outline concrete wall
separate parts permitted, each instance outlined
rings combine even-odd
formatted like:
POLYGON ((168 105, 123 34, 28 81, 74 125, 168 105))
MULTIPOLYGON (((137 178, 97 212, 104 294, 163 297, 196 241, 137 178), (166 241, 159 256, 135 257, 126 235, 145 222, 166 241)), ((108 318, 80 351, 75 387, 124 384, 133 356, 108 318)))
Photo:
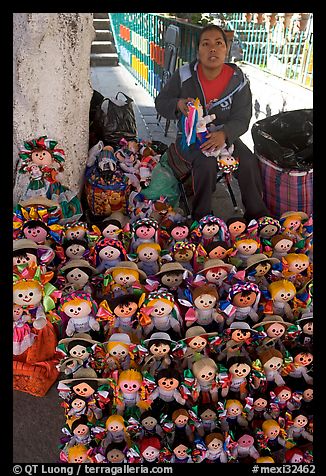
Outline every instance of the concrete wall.
MULTIPOLYGON (((57 141, 59 147, 64 149, 66 156, 61 182, 76 192, 80 191, 82 173, 88 153, 89 115, 89 106, 93 91, 90 81, 90 56, 91 44, 95 37, 95 31, 93 27, 93 15, 89 13, 13 13, 13 162, 15 170, 20 147, 24 141, 44 135, 57 141)), ((18 173, 14 189, 14 203, 21 198, 23 188, 26 186, 26 178, 18 173)))
POLYGON ((245 72, 249 79, 253 100, 253 116, 247 133, 242 136, 242 139, 251 150, 253 150, 253 143, 251 135, 251 129, 253 124, 258 120, 260 120, 283 111, 287 111, 299 109, 313 108, 313 91, 287 80, 282 79, 274 75, 265 72, 252 66, 239 63, 239 67, 245 72))

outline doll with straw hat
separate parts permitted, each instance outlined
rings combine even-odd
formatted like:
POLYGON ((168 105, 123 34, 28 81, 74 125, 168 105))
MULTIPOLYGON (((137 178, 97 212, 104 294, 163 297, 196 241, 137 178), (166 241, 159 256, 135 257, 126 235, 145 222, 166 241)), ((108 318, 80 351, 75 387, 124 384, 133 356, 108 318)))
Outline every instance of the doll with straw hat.
POLYGON ((183 358, 182 367, 192 369, 193 363, 200 359, 204 357, 209 357, 210 355, 209 351, 211 338, 215 337, 219 334, 216 332, 208 332, 201 326, 193 326, 186 330, 184 339, 180 341, 186 345, 186 349, 183 358))
POLYGON ((111 297, 117 297, 126 294, 136 294, 140 296, 144 291, 142 284, 140 283, 145 281, 147 276, 145 272, 139 269, 136 263, 131 261, 124 261, 115 266, 108 268, 104 274, 103 283, 103 290, 106 294, 111 292, 111 297))

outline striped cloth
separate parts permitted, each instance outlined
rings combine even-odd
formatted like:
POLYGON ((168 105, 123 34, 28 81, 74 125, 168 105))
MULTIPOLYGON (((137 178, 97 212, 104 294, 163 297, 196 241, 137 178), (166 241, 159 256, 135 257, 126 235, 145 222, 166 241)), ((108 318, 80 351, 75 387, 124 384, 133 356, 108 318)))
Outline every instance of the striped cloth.
POLYGON ((263 182, 264 196, 264 200, 271 214, 278 217, 283 213, 289 210, 295 210, 302 211, 310 215, 313 213, 313 169, 306 171, 287 171, 277 166, 272 162, 261 155, 257 154, 258 158, 263 182))

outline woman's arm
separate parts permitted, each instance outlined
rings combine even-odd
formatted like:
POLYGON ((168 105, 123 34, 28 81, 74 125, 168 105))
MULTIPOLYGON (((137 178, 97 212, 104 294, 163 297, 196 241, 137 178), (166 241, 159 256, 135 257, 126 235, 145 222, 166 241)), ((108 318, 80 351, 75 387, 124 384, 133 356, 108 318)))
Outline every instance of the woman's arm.
POLYGON ((231 144, 248 130, 250 122, 252 115, 252 96, 250 88, 248 81, 245 86, 239 91, 232 96, 232 102, 230 114, 230 120, 224 123, 223 129, 226 135, 226 141, 228 146, 232 145, 231 144))
POLYGON ((181 114, 177 107, 177 103, 181 96, 181 87, 179 71, 177 69, 161 90, 155 100, 155 106, 158 113, 162 116, 167 119, 174 120, 179 118, 181 114))

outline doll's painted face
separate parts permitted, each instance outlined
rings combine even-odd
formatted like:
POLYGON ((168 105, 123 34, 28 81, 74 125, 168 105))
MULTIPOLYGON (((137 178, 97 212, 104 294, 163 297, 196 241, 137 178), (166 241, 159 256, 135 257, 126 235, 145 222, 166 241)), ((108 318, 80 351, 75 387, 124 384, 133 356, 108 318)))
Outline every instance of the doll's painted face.
POLYGON ((290 463, 301 463, 303 460, 303 455, 299 454, 300 453, 295 453, 290 460, 290 463))
POLYGON ((101 249, 101 250, 99 253, 99 257, 102 261, 106 261, 117 260, 120 256, 120 250, 119 250, 116 248, 108 245, 101 249))
POLYGON ((303 325, 302 329, 305 334, 309 335, 313 335, 313 321, 311 321, 303 325))
POLYGON ((309 389, 305 389, 302 395, 303 399, 306 401, 312 401, 313 399, 313 389, 311 388, 307 388, 309 389))
POLYGON ((236 342, 241 342, 245 341, 250 338, 251 334, 250 331, 246 331, 239 329, 235 330, 231 333, 231 339, 236 342))
POLYGON ((278 242, 274 247, 274 250, 278 252, 285 253, 289 252, 293 245, 293 242, 290 240, 284 238, 279 241, 278 242))
POLYGON ((202 310, 206 310, 213 309, 215 306, 217 301, 216 297, 209 294, 203 294, 199 296, 193 301, 195 305, 198 309, 202 310))
POLYGON ((289 289, 284 289, 280 288, 275 294, 273 298, 274 301, 283 302, 287 302, 294 298, 295 294, 296 294, 295 290, 289 289))
POLYGON ((255 292, 253 291, 244 291, 234 295, 232 302, 233 305, 240 308, 252 306, 255 302, 256 298, 257 297, 255 292))
POLYGON ((170 348, 169 344, 165 343, 155 343, 149 347, 149 351, 152 352, 150 353, 156 357, 161 358, 165 356, 170 352, 170 348))
POLYGON ((272 371, 279 371, 281 368, 283 363, 283 359, 277 357, 273 357, 267 361, 264 365, 264 369, 267 371, 271 370, 272 371))
POLYGON ((188 249, 189 250, 183 249, 185 250, 178 250, 174 252, 174 257, 175 261, 180 262, 188 262, 192 259, 194 254, 192 250, 188 249))
POLYGON ((200 336, 195 336, 197 337, 194 337, 188 341, 187 340, 187 345, 192 349, 196 350, 197 351, 201 351, 205 348, 207 344, 207 340, 204 338, 200 336))
POLYGON ((95 393, 95 390, 86 382, 82 382, 73 386, 72 389, 76 395, 77 395, 88 398, 89 397, 95 393))
POLYGON ((151 446, 148 446, 142 453, 143 458, 147 461, 150 462, 154 462, 158 457, 160 452, 158 449, 151 446))
POLYGON ((18 265, 35 263, 37 266, 37 257, 33 254, 28 252, 21 255, 14 256, 13 259, 13 266, 18 265))
POLYGON ((153 416, 148 416, 142 420, 142 426, 147 430, 153 430, 156 426, 158 422, 153 416))
POLYGON ((81 437, 86 436, 89 432, 89 428, 88 426, 83 424, 79 424, 73 431, 74 435, 81 437))
POLYGON ((123 452, 120 449, 116 448, 108 451, 106 457, 108 463, 121 463, 123 462, 125 457, 123 452))
POLYGON ((75 463, 80 464, 84 463, 88 460, 87 449, 85 446, 80 447, 82 448, 76 450, 76 448, 72 447, 68 449, 68 463, 75 463))
MULTIPOLYGON (((114 276, 114 280, 117 284, 125 286, 128 286, 133 284, 137 281, 137 277, 130 273, 129 274, 127 270, 121 270, 114 276)), ((139 276, 137 272, 138 278, 139 281, 139 276)))
POLYGON ((176 457, 181 459, 186 457, 187 455, 187 453, 188 447, 182 444, 180 444, 173 449, 173 453, 174 453, 176 457))
POLYGON ((77 411, 80 411, 84 409, 86 405, 86 402, 84 400, 77 398, 75 398, 71 403, 71 408, 77 411))
POLYGON ((90 353, 87 349, 86 345, 84 346, 80 344, 76 344, 78 345, 73 346, 69 351, 70 356, 76 358, 80 358, 84 360, 88 359, 89 355, 90 357, 90 353))
POLYGON ((86 231, 84 227, 80 226, 74 226, 76 227, 71 227, 67 230, 65 234, 65 238, 69 240, 77 239, 81 239, 85 238, 86 231))
POLYGON ((187 423, 189 419, 186 415, 178 415, 178 416, 174 421, 175 425, 179 427, 185 426, 187 423))
POLYGON ((137 303, 133 302, 130 302, 126 304, 118 304, 114 309, 114 313, 117 317, 124 318, 128 318, 134 315, 136 311, 138 308, 137 303))
POLYGON ((212 249, 208 254, 208 258, 213 259, 220 259, 222 260, 226 258, 227 254, 227 250, 221 246, 217 246, 217 247, 212 249))
POLYGON ((270 271, 272 266, 271 265, 269 262, 263 262, 265 263, 260 263, 255 266, 255 272, 256 270, 255 276, 260 277, 264 276, 270 271))
POLYGON ((168 315, 172 312, 173 307, 173 303, 169 304, 166 302, 159 300, 153 305, 153 308, 150 314, 153 317, 162 318, 168 315))
POLYGON ((298 364, 301 366, 307 366, 312 363, 313 359, 313 355, 312 354, 308 352, 306 353, 303 352, 298 354, 294 357, 294 363, 298 364))
POLYGON ((79 268, 74 268, 67 272, 66 277, 67 282, 76 285, 80 288, 81 288, 87 284, 89 280, 89 277, 87 273, 79 268))
POLYGON ((246 224, 240 221, 236 221, 231 224, 230 224, 228 228, 230 233, 233 238, 240 235, 245 231, 247 227, 246 224))
POLYGON ((228 407, 227 412, 227 413, 229 416, 233 416, 233 417, 241 415, 242 409, 239 403, 234 402, 228 407))
POLYGON ((138 252, 138 256, 141 261, 153 262, 157 261, 159 257, 159 253, 157 249, 155 249, 152 247, 148 246, 143 248, 138 252))
POLYGON ((234 377, 239 378, 243 378, 247 376, 250 372, 251 368, 248 364, 242 363, 238 364, 236 363, 232 365, 231 365, 229 369, 229 371, 234 377))
POLYGON ((135 234, 138 238, 143 239, 152 239, 155 235, 155 228, 151 226, 147 226, 143 225, 136 229, 135 234))
POLYGON ((251 435, 245 434, 238 439, 238 444, 242 447, 247 448, 251 447, 254 443, 254 439, 251 435))
POLYGON ((119 385, 123 393, 130 394, 137 393, 141 385, 139 381, 131 379, 126 380, 122 379, 119 381, 119 385))
POLYGON ((199 380, 201 380, 205 382, 210 382, 214 380, 216 376, 216 369, 212 366, 208 365, 204 365, 201 369, 196 376, 199 380))
POLYGON ((213 409, 206 409, 200 416, 203 421, 211 421, 217 418, 217 416, 213 409))
POLYGON ((276 225, 270 224, 266 224, 268 225, 263 226, 259 232, 259 236, 262 238, 269 238, 277 234, 278 232, 278 228, 276 225))
POLYGON ((268 328, 265 328, 267 336, 271 338, 278 338, 284 335, 286 328, 283 324, 276 322, 278 323, 274 323, 268 326, 268 328))
POLYGON ((109 351, 109 355, 119 360, 122 360, 127 356, 128 352, 128 351, 123 345, 117 344, 109 351))
POLYGON ((120 231, 119 227, 113 224, 109 224, 104 228, 102 232, 102 236, 105 238, 116 239, 118 239, 118 234, 119 236, 120 231))
POLYGON ((275 425, 274 427, 274 425, 265 429, 264 433, 267 438, 272 440, 278 437, 278 436, 280 432, 280 427, 275 425))
POLYGON ((22 316, 23 312, 23 308, 19 305, 14 304, 13 307, 13 321, 17 321, 22 316))
POLYGON ((89 315, 91 311, 91 303, 87 301, 82 301, 80 300, 79 302, 75 304, 72 302, 67 304, 63 309, 66 315, 71 318, 83 318, 89 315))
POLYGON ((266 399, 262 398, 257 398, 253 403, 254 408, 258 410, 261 410, 267 407, 267 403, 268 403, 266 399))
POLYGON ((28 225, 24 228, 23 232, 26 239, 29 239, 33 241, 38 244, 43 244, 46 240, 48 233, 46 229, 42 226, 34 226, 34 225, 30 227, 28 225))
POLYGON ((72 244, 66 248, 65 253, 66 257, 72 259, 81 259, 83 256, 87 248, 80 244, 72 244))
POLYGON ((205 275, 206 278, 208 282, 217 283, 221 282, 221 281, 225 280, 228 275, 227 271, 221 267, 216 267, 218 268, 213 268, 207 271, 205 275))
POLYGON ((189 232, 189 230, 187 226, 178 226, 172 229, 174 230, 171 231, 171 235, 174 240, 179 241, 183 240, 188 236, 189 232))
POLYGON ((293 423, 295 427, 299 428, 303 428, 307 425, 308 421, 308 418, 306 416, 302 415, 298 415, 293 419, 293 423))
POLYGON ((53 160, 51 153, 46 150, 45 150, 39 149, 41 150, 36 150, 32 152, 31 157, 34 164, 44 166, 48 166, 52 164, 53 160))
POLYGON ((123 426, 122 422, 115 420, 116 421, 112 421, 107 427, 107 429, 109 432, 116 433, 123 430, 124 428, 124 424, 123 426))
POLYGON ((218 224, 216 223, 212 223, 210 224, 205 224, 203 228, 202 227, 202 232, 203 236, 207 238, 211 238, 215 236, 219 232, 220 228, 218 224))
POLYGON ((235 245, 237 249, 241 254, 249 256, 257 252, 259 246, 257 242, 254 240, 249 240, 251 239, 247 240, 244 240, 238 241, 235 245))
POLYGON ((162 275, 161 278, 161 284, 168 287, 177 287, 181 285, 183 281, 183 272, 169 272, 167 273, 162 275))
POLYGON ((278 399, 281 401, 287 401, 291 398, 292 394, 289 390, 283 389, 278 395, 278 399))
POLYGON ((212 453, 221 451, 222 447, 223 447, 223 443, 220 439, 216 438, 214 438, 207 446, 207 447, 212 453))
POLYGON ((175 378, 169 377, 165 377, 158 380, 158 385, 161 389, 169 391, 173 391, 174 390, 179 386, 179 381, 175 378))
POLYGON ((292 260, 289 264, 289 271, 294 273, 296 274, 304 272, 308 267, 309 265, 309 257, 305 255, 300 255, 298 254, 296 258, 292 260))
POLYGON ((13 287, 13 302, 21 306, 36 306, 41 303, 42 297, 42 289, 40 285, 35 281, 35 285, 31 281, 30 286, 24 286, 19 283, 13 287))
POLYGON ((301 223, 301 219, 299 218, 287 218, 289 219, 285 220, 284 225, 286 229, 291 229, 289 230, 297 231, 300 227, 301 223))

